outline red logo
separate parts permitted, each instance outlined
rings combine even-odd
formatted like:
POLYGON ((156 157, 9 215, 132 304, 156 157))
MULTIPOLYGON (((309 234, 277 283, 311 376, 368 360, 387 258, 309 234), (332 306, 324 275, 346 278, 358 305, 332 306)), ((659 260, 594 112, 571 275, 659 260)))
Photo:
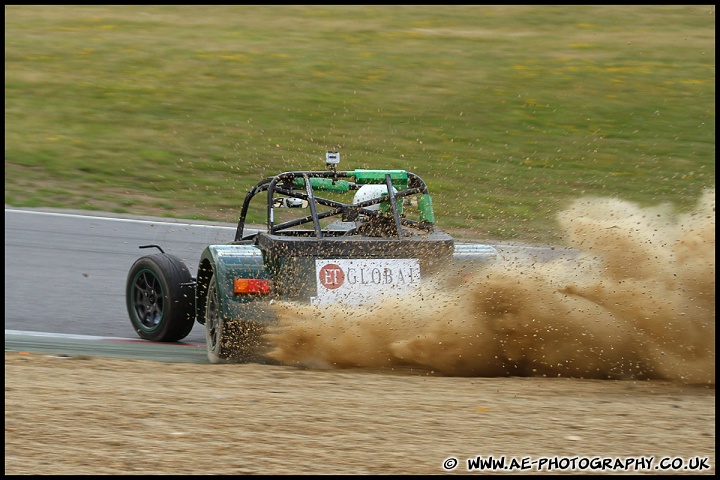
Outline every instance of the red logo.
POLYGON ((345 275, 341 267, 335 264, 327 264, 320 269, 319 274, 319 281, 324 287, 330 290, 339 288, 344 283, 345 275))

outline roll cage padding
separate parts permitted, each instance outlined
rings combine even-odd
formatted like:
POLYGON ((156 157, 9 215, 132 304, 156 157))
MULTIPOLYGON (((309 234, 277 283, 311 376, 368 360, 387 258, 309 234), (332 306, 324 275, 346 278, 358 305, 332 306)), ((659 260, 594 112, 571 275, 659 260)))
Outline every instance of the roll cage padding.
POLYGON ((352 171, 305 171, 285 172, 273 177, 262 180, 248 192, 243 203, 234 241, 244 240, 243 234, 246 218, 250 203, 254 196, 267 191, 267 231, 272 234, 282 230, 313 221, 316 238, 323 238, 319 220, 341 214, 343 221, 354 221, 361 212, 369 217, 380 215, 377 211, 367 210, 367 207, 381 203, 389 203, 398 235, 406 234, 400 226, 405 225, 429 231, 433 230, 434 216, 430 194, 424 181, 416 174, 402 170, 356 170, 352 171), (387 184, 388 195, 354 204, 347 204, 314 195, 314 189, 335 192, 345 192, 358 189, 362 184, 387 184), (276 193, 307 201, 311 211, 310 215, 274 225, 273 216, 273 199, 276 193), (395 200, 420 193, 418 204, 420 212, 420 222, 401 217, 395 200), (317 212, 317 204, 331 208, 324 212, 317 212), (305 192, 294 190, 303 187, 305 192), (347 178, 356 182, 342 180, 347 178))

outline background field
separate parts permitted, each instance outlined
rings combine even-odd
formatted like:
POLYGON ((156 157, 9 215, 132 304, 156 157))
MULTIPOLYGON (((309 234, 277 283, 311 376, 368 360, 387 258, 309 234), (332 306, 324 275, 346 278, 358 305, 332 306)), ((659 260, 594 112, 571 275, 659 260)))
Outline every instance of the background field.
POLYGON ((682 210, 692 206, 705 188, 715 186, 715 6, 707 6, 247 6, 140 6, 5 6, 5 205, 59 207, 235 222, 246 189, 264 176, 287 170, 324 167, 324 151, 338 148, 344 168, 404 168, 420 174, 431 187, 439 226, 459 236, 563 244, 554 216, 570 201, 583 196, 614 196, 646 206, 670 201, 682 210))

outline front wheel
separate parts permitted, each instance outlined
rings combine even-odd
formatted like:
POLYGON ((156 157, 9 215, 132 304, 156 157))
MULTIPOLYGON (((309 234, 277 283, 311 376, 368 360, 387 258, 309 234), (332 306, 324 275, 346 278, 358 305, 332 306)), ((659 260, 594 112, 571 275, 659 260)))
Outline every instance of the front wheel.
POLYGON ((261 344, 262 330, 260 326, 254 322, 236 318, 228 319, 222 312, 215 274, 210 279, 207 295, 205 317, 206 341, 209 361, 214 364, 225 363, 246 362, 258 358, 258 348, 261 344))
POLYGON ((139 258, 130 269, 126 284, 126 304, 131 323, 140 337, 147 340, 162 342, 174 342, 185 338, 193 328, 195 316, 194 282, 188 269, 178 257, 169 254, 159 253, 139 258))

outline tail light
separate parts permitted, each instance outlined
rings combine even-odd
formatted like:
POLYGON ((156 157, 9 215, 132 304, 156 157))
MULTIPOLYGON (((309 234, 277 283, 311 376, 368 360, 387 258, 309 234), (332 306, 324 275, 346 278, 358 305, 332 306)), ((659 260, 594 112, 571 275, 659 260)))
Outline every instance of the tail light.
POLYGON ((261 279, 235 278, 233 284, 233 290, 235 294, 245 294, 266 295, 271 293, 272 289, 272 280, 261 279))

